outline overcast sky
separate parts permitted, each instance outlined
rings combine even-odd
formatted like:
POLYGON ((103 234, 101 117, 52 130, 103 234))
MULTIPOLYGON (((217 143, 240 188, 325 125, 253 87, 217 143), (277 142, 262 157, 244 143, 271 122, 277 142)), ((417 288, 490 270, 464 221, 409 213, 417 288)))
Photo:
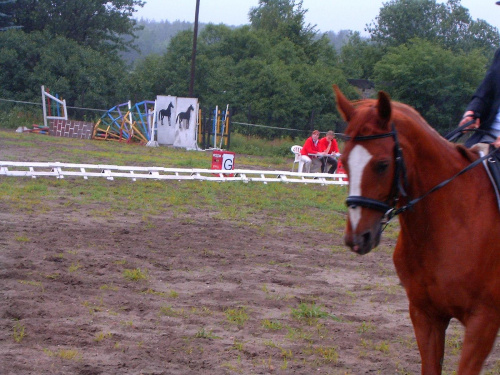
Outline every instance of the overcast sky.
MULTIPOLYGON (((377 0, 303 0, 303 8, 309 10, 306 14, 306 22, 316 26, 320 32, 347 30, 358 31, 365 35, 364 29, 366 25, 374 21, 382 5, 389 1, 377 0)), ((248 13, 251 8, 258 6, 258 0, 200 0, 199 22, 204 23, 223 23, 227 25, 237 25, 248 24, 248 13)), ((158 21, 167 20, 171 22, 176 20, 194 22, 196 4, 196 0, 146 0, 145 6, 133 15, 137 18, 145 18, 158 21)), ((483 19, 491 25, 500 29, 500 6, 495 5, 495 0, 462 0, 461 5, 468 9, 471 16, 474 20, 483 19)), ((437 1, 443 3, 446 1, 437 1)))

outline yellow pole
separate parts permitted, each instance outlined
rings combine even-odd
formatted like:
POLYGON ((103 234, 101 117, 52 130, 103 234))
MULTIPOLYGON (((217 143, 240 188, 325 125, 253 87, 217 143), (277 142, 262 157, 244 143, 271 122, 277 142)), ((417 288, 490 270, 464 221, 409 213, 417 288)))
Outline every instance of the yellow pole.
POLYGON ((199 109, 198 120, 198 143, 200 143, 202 138, 202 120, 202 111, 203 110, 199 109))

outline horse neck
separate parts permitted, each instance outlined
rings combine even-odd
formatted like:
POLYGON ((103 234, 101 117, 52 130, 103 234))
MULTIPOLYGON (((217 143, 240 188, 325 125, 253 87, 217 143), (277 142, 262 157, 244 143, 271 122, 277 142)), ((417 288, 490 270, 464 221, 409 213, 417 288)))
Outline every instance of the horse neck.
POLYGON ((413 126, 402 126, 397 130, 405 164, 408 183, 408 193, 411 198, 415 198, 424 194, 432 188, 447 179, 453 176, 468 165, 469 163, 459 152, 456 147, 439 136, 437 132, 427 125, 417 124, 413 126))

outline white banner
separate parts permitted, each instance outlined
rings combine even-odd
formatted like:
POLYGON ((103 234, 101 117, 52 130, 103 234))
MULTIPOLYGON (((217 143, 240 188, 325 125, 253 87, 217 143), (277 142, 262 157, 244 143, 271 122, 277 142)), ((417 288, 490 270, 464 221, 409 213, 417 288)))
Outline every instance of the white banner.
POLYGON ((156 103, 156 113, 157 135, 157 140, 159 144, 166 145, 174 145, 175 131, 176 109, 177 98, 173 96, 163 96, 159 95, 161 96, 157 96, 156 103))
POLYGON ((177 97, 177 107, 175 123, 175 132, 173 145, 177 147, 185 148, 189 150, 194 150, 198 149, 197 142, 197 132, 198 104, 198 100, 195 98, 187 98, 177 97))

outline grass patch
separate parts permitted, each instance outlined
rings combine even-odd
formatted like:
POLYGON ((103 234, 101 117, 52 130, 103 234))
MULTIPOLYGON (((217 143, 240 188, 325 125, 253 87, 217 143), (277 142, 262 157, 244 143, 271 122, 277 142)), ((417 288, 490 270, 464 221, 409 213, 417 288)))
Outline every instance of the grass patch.
POLYGON ((100 285, 99 289, 105 291, 118 291, 118 287, 111 285, 105 284, 101 286, 100 285))
POLYGON ((25 236, 16 236, 15 239, 15 241, 20 242, 28 242, 30 241, 29 237, 25 236))
POLYGON ((184 312, 184 309, 175 309, 170 306, 163 306, 161 307, 160 308, 160 315, 172 317, 184 317, 188 315, 184 312))
POLYGON ((74 361, 78 361, 82 359, 82 355, 76 350, 72 349, 60 349, 56 351, 54 351, 47 349, 43 349, 44 353, 50 357, 57 357, 66 360, 74 361))
POLYGON ((319 355, 323 363, 333 364, 337 364, 339 359, 339 356, 338 351, 336 347, 327 347, 319 346, 314 349, 317 355, 319 355))
POLYGON ((278 321, 274 320, 269 320, 267 319, 262 321, 262 327, 267 330, 278 331, 276 330, 281 330, 283 327, 282 323, 278 321))
POLYGON ((244 307, 237 307, 239 308, 231 309, 226 309, 224 312, 226 316, 227 321, 232 324, 234 324, 240 327, 242 327, 249 318, 248 314, 247 313, 247 309, 244 307))
POLYGON ((77 263, 73 263, 69 266, 68 271, 71 273, 78 271, 81 267, 81 265, 78 261, 77 263))
POLYGON ((203 327, 195 334, 195 338, 211 339, 220 339, 220 337, 215 335, 212 330, 206 330, 205 327, 203 327))
POLYGON ((325 318, 330 317, 330 314, 323 310, 322 311, 322 307, 317 305, 313 303, 309 304, 305 303, 300 303, 297 309, 292 308, 291 314, 294 318, 299 319, 303 319, 311 323, 315 321, 320 318, 325 318))
POLYGON ((313 338, 313 337, 312 333, 306 331, 301 328, 295 328, 286 326, 287 330, 288 331, 285 337, 290 340, 293 341, 298 340, 298 339, 307 341, 311 342, 313 338))
POLYGON ((100 332, 96 334, 93 341, 100 342, 106 339, 112 338, 113 334, 109 332, 105 333, 104 332, 100 332))
POLYGON ((148 275, 147 270, 143 271, 139 268, 135 268, 137 269, 127 269, 123 270, 122 274, 125 279, 136 282, 143 280, 147 280, 148 279, 148 275))
POLYGON ((376 330, 376 326, 371 322, 367 322, 363 321, 357 331, 357 332, 361 334, 369 332, 375 332, 376 330))
POLYGON ((41 289, 42 292, 44 292, 44 288, 42 283, 40 282, 28 280, 19 280, 20 283, 24 285, 28 285, 36 287, 41 289))
POLYGON ((15 342, 18 343, 19 343, 26 337, 25 326, 19 322, 16 322, 13 327, 13 337, 15 342))

